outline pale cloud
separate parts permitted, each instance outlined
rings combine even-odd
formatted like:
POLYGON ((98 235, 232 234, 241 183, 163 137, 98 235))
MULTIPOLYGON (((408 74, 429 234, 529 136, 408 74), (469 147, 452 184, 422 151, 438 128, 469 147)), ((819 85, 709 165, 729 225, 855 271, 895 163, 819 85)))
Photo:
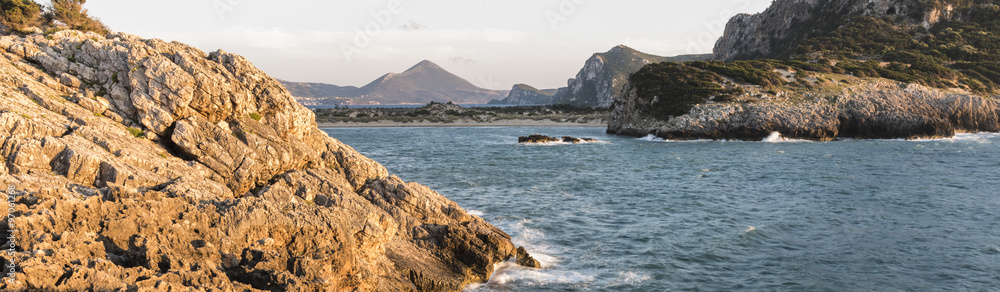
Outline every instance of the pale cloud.
POLYGON ((450 58, 449 59, 449 60, 456 64, 472 64, 477 63, 477 61, 472 59, 467 58, 462 56, 454 56, 450 58))
POLYGON ((403 30, 406 31, 411 31, 428 29, 429 27, 412 20, 409 21, 409 22, 399 27, 403 30))
POLYGON ((354 44, 360 30, 367 29, 369 23, 380 20, 372 16, 386 9, 387 1, 324 1, 290 0, 278 6, 252 1, 230 1, 225 3, 239 3, 220 20, 210 1, 190 0, 160 1, 103 0, 87 2, 89 11, 117 31, 187 43, 206 51, 220 49, 244 55, 270 74, 292 80, 317 81, 345 85, 364 84, 386 72, 399 72, 424 59, 435 61, 449 70, 474 82, 481 77, 502 83, 505 89, 514 83, 526 83, 545 88, 565 86, 565 80, 573 76, 593 53, 607 51, 615 45, 624 44, 647 53, 662 55, 710 52, 730 16, 742 12, 760 12, 770 4, 771 0, 724 0, 690 1, 634 0, 627 1, 525 0, 460 1, 446 0, 402 1, 402 10, 384 23, 363 47, 354 44), (554 31, 545 15, 550 11, 558 11, 565 18, 554 31), (359 48, 353 62, 348 62, 342 49, 346 44, 359 48), (576 3, 574 11, 559 11, 564 2, 576 3), (184 21, 178 21, 175 15, 185 15, 184 21), (158 11, 145 14, 134 11, 158 11))

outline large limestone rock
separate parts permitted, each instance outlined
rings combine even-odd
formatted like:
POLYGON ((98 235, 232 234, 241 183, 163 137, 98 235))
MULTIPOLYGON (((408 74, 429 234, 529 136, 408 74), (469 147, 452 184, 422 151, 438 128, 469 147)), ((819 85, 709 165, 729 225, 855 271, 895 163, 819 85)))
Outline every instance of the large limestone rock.
POLYGON ((170 291, 196 289, 224 291, 290 290, 305 291, 384 290, 459 290, 469 283, 487 281, 495 263, 520 256, 525 263, 530 256, 518 252, 508 235, 426 187, 389 175, 385 168, 317 129, 313 113, 297 103, 281 85, 241 57, 221 51, 206 53, 185 45, 119 33, 104 36, 74 31, 61 31, 48 35, 0 36, 0 162, 0 184, 15 188, 13 220, 3 222, 0 230, 14 229, 16 253, 2 253, 4 267, 12 261, 17 267, 15 283, 0 282, 0 290, 141 290, 170 291))
POLYGON ((875 0, 861 1, 839 0, 775 0, 767 10, 756 14, 739 14, 730 19, 726 26, 724 34, 716 43, 713 51, 715 60, 727 61, 778 57, 790 52, 799 41, 834 30, 852 17, 862 15, 879 18, 888 17, 905 16, 904 21, 927 28, 938 22, 949 20, 957 16, 953 11, 956 5, 972 5, 967 1, 945 0, 926 1, 908 0, 875 0))

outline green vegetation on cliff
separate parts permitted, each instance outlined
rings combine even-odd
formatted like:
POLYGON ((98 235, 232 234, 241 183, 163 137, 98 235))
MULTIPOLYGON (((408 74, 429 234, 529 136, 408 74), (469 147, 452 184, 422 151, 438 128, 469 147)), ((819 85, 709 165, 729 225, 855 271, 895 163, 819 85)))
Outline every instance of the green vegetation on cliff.
POLYGON ((643 102, 651 106, 645 107, 649 114, 662 119, 672 116, 682 115, 687 112, 695 105, 715 96, 728 93, 726 88, 719 84, 724 79, 716 73, 697 69, 679 62, 664 62, 645 66, 630 77, 631 84, 636 88, 638 95, 643 102))
POLYGON ((651 64, 630 77, 638 100, 649 105, 643 109, 654 118, 665 119, 687 113, 693 105, 708 102, 733 101, 756 101, 732 97, 745 93, 741 88, 760 88, 764 93, 799 88, 810 89, 825 76, 847 82, 845 77, 881 78, 938 88, 965 91, 984 96, 992 96, 1000 92, 1000 1, 939 0, 935 1, 900 1, 888 11, 872 14, 852 13, 849 6, 837 1, 821 1, 810 12, 812 17, 790 20, 793 24, 787 34, 772 41, 785 41, 759 59, 728 62, 706 61, 651 64), (933 24, 925 23, 928 11, 948 11, 948 16, 933 24), (783 78, 779 70, 795 73, 808 79, 783 78), (829 74, 845 75, 838 78, 829 74), (895 7, 907 7, 897 11, 895 7))
POLYGON ((39 23, 41 13, 42 9, 41 5, 29 0, 0 0, 0 12, 3 12, 0 16, 0 23, 10 28, 17 30, 36 25, 39 23))
POLYGON ((43 6, 31 0, 0 0, 0 24, 16 31, 20 31, 30 27, 42 25, 57 28, 66 28, 83 31, 91 31, 100 34, 107 34, 108 28, 100 21, 90 16, 83 6, 87 0, 51 0, 51 6, 43 6))

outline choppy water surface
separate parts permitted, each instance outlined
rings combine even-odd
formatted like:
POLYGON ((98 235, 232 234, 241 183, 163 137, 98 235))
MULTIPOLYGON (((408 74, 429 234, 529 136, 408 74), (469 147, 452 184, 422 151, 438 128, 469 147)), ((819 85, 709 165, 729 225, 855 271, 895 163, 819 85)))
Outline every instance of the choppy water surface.
POLYGON ((387 128, 383 129, 332 129, 327 132, 381 163, 405 180, 424 183, 511 234, 516 244, 524 246, 547 266, 542 270, 530 270, 503 264, 490 283, 470 288, 479 291, 559 291, 582 290, 633 291, 693 290, 864 291, 932 291, 951 290, 1000 291, 1000 134, 970 134, 944 140, 913 141, 759 142, 668 142, 607 135, 599 128, 387 128), (542 146, 516 145, 517 137, 530 134, 597 138, 607 143, 542 146))

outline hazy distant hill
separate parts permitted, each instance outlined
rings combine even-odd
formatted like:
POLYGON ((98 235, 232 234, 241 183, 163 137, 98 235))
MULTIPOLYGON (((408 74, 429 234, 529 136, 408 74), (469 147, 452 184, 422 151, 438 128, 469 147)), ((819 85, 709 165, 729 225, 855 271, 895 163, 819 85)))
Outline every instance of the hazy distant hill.
POLYGON ((567 87, 545 90, 531 90, 515 87, 506 99, 492 102, 496 104, 568 104, 578 106, 601 107, 610 107, 615 97, 619 96, 629 76, 648 64, 670 61, 685 61, 706 60, 711 58, 712 54, 696 55, 685 55, 673 57, 664 57, 644 53, 623 45, 619 45, 604 53, 596 53, 587 61, 575 78, 569 79, 567 87), (553 95, 546 94, 554 91, 553 95))
POLYGON ((338 102, 338 97, 345 98, 356 96, 359 88, 355 86, 339 86, 321 83, 301 83, 279 80, 286 88, 290 92, 301 102, 307 100, 316 103, 339 104, 345 102, 338 102))
POLYGON ((452 102, 462 104, 484 104, 494 99, 503 98, 507 92, 480 88, 466 80, 449 72, 432 62, 424 60, 402 73, 388 73, 360 88, 354 87, 344 87, 318 83, 299 83, 282 81, 286 88, 302 103, 315 105, 326 104, 425 104, 432 101, 441 102, 452 102))
POLYGON ((553 97, 558 93, 559 89, 554 89, 540 90, 527 84, 516 84, 505 99, 501 100, 494 100, 489 102, 489 104, 522 105, 538 105, 553 104, 554 102, 553 97))

